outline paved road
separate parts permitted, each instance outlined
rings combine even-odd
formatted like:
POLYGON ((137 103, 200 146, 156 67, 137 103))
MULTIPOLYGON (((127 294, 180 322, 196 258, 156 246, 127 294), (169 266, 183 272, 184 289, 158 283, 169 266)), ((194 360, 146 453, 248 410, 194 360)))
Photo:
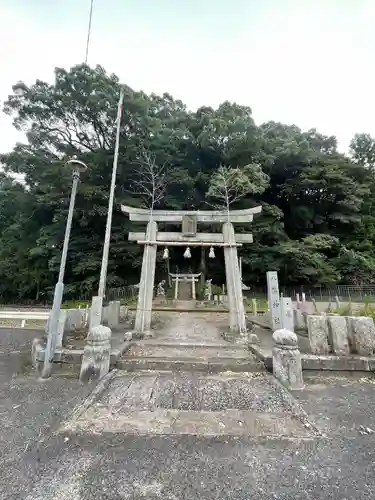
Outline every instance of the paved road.
POLYGON ((43 332, 26 329, 12 329, 0 328, 0 477, 0 498, 23 498, 27 496, 14 496, 11 487, 12 479, 23 484, 18 475, 18 468, 23 458, 29 452, 36 449, 40 440, 49 435, 72 410, 87 397, 91 390, 89 387, 82 387, 75 378, 58 375, 47 381, 39 381, 32 370, 30 358, 32 340, 43 332))
POLYGON ((367 500, 375 497, 375 400, 374 396, 375 382, 374 377, 311 376, 306 380, 308 388, 295 394, 295 400, 262 374, 238 382, 237 375, 206 376, 180 375, 170 380, 166 374, 143 374, 123 375, 123 380, 109 378, 109 384, 91 405, 81 407, 82 412, 71 415, 71 409, 80 407, 90 389, 81 387, 75 379, 58 376, 44 383, 35 379, 27 363, 27 355, 33 334, 24 330, 6 331, 2 329, 0 333, 0 381, 2 389, 0 403, 0 498, 35 500, 148 499, 183 500, 314 499, 367 500), (227 411, 226 419, 234 407, 261 415, 278 414, 281 418, 268 432, 266 437, 246 422, 241 424, 241 413, 235 424, 239 430, 235 436, 214 423, 208 431, 198 419, 191 428, 173 424, 169 433, 158 433, 151 424, 141 429, 138 416, 169 409, 176 412, 227 411), (121 425, 134 410, 139 428, 133 430, 121 425), (287 417, 290 433, 280 432, 280 422, 287 417), (20 351, 23 362, 19 361, 14 351, 20 351), (307 414, 307 421, 301 412, 301 405, 307 414), (316 426, 323 435, 316 433, 316 426))

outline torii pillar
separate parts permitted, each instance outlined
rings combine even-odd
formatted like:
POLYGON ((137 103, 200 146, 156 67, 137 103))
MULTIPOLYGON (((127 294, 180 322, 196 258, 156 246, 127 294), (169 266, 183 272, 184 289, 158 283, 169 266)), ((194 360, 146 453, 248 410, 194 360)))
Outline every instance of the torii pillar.
POLYGON ((135 323, 135 331, 151 335, 152 304, 154 287, 157 246, 146 242, 155 242, 157 237, 157 223, 151 219, 147 224, 146 235, 146 241, 144 248, 141 275, 135 323))
POLYGON ((228 244, 224 248, 224 252, 226 275, 227 291, 229 310, 229 321, 230 331, 235 334, 239 335, 239 340, 245 340, 246 335, 246 321, 245 310, 243 302, 242 287, 242 281, 239 266, 236 239, 232 222, 225 222, 223 225, 223 234, 224 244, 228 244))

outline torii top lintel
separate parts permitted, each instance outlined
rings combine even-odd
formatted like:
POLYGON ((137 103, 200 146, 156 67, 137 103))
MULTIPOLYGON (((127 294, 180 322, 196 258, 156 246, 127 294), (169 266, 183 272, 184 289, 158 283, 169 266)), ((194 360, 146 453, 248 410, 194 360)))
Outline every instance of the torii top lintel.
MULTIPOLYGON (((195 211, 173 210, 153 210, 152 215, 152 219, 156 222, 163 222, 178 223, 182 222, 184 216, 191 216, 195 218, 197 222, 206 223, 224 223, 229 221, 236 223, 247 223, 252 222, 254 214, 259 214, 262 210, 261 205, 253 208, 238 210, 231 210, 228 218, 228 212, 225 210, 215 210, 209 211, 199 210, 195 211)), ((144 222, 150 221, 151 211, 148 209, 137 208, 124 205, 121 205, 121 209, 123 213, 128 214, 131 221, 144 222)))

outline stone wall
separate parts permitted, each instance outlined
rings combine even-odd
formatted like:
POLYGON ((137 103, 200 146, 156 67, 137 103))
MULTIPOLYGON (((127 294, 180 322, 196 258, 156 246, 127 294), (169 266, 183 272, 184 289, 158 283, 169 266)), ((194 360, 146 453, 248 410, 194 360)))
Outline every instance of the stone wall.
MULTIPOLYGON (((58 324, 57 348, 61 348, 63 343, 64 336, 68 334, 87 329, 90 321, 90 308, 85 308, 81 309, 77 308, 78 309, 61 309, 58 324)), ((127 318, 128 314, 128 310, 126 306, 121 306, 119 301, 111 301, 108 306, 103 307, 102 314, 102 323, 112 328, 118 327, 121 321, 127 318)), ((49 319, 46 323, 46 334, 48 330, 49 319)))
POLYGON ((318 355, 326 355, 330 353, 343 356, 354 354, 364 356, 371 356, 374 354, 375 342, 375 329, 373 319, 368 317, 352 316, 347 317, 335 315, 306 315, 306 321, 309 345, 311 353, 318 355))

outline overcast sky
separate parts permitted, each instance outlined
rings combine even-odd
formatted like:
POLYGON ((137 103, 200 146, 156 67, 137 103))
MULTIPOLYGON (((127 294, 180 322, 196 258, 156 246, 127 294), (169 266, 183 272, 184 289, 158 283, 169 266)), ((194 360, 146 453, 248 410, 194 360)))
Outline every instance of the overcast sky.
MULTIPOLYGON (((345 151, 354 132, 368 132, 375 135, 375 77, 374 60, 375 38, 375 0, 94 0, 92 35, 88 61, 90 65, 101 64, 109 72, 115 72, 123 82, 136 89, 159 93, 167 91, 193 109, 201 105, 217 106, 221 101, 228 100, 251 106, 257 124, 270 119, 307 128, 317 127, 322 133, 337 135, 341 148, 345 151)), ((52 82, 54 66, 70 67, 84 61, 90 0, 0 0, 0 101, 4 101, 16 81, 22 80, 31 85, 37 78, 52 82)), ((11 120, 2 114, 0 118, 0 152, 7 152, 21 136, 12 128, 11 120)))

